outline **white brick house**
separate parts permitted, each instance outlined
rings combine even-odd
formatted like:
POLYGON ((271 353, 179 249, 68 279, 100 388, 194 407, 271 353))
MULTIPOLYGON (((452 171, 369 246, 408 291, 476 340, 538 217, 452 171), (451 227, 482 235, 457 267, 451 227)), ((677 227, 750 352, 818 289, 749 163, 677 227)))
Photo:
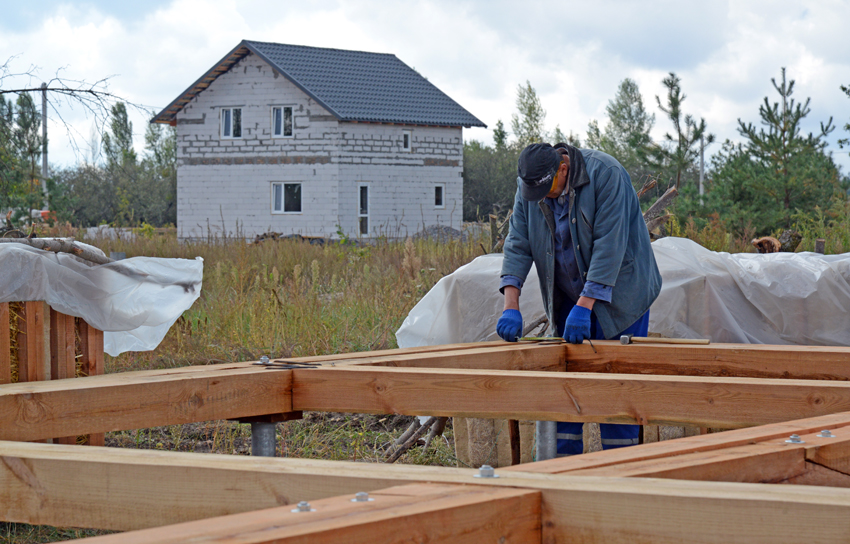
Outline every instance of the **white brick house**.
POLYGON ((151 121, 171 124, 177 128, 177 230, 181 240, 223 233, 248 237, 269 231, 310 236, 336 237, 339 230, 349 237, 406 236, 434 224, 459 227, 462 219, 462 127, 485 125, 393 55, 243 41, 151 121))

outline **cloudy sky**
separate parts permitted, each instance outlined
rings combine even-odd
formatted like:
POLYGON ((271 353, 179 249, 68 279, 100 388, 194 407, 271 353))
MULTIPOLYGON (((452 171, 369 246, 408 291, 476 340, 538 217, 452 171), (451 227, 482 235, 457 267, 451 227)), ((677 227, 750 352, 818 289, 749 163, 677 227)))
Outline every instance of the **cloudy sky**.
MULTIPOLYGON (((543 101, 548 129, 559 128, 584 137, 590 119, 605 120, 604 109, 622 79, 629 77, 638 82, 648 111, 657 113, 653 135, 658 139, 672 127, 655 105, 655 96, 665 93, 660 81, 670 71, 679 74, 686 97, 684 111, 703 118, 719 140, 738 139, 737 119, 758 123, 758 107, 765 96, 777 100, 770 81, 786 66, 789 79, 796 79, 795 98, 811 98, 810 131, 833 115, 838 126, 829 145, 845 174, 850 172, 849 150, 839 150, 834 141, 849 135, 841 129, 850 119, 850 101, 838 87, 850 84, 850 0, 780 1, 601 0, 546 2, 512 2, 504 0, 333 1, 227 0, 68 1, 48 0, 6 4, 0 23, 0 63, 12 57, 9 66, 14 73, 37 65, 36 85, 60 72, 64 77, 93 81, 109 76, 109 91, 158 112, 243 39, 392 53, 417 70, 490 127, 464 131, 464 138, 492 142, 491 129, 500 118, 508 125, 515 103, 517 85, 529 80, 543 101)), ((55 114, 51 120, 51 162, 69 165, 82 158, 73 152, 55 114)), ((62 113, 78 133, 78 142, 84 154, 92 124, 79 109, 62 113)), ((138 151, 142 150, 145 119, 140 112, 133 116, 138 151)), ((1 84, 7 89, 18 83, 7 79, 1 84)))

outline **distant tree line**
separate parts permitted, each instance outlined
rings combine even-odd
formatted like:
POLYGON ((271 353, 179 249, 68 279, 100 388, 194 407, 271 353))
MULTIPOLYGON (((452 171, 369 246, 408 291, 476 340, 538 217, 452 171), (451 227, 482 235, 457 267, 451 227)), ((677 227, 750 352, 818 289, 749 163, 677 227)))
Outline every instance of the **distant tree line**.
MULTIPOLYGON (((810 113, 810 99, 798 103, 793 97, 794 81, 786 81, 784 68, 779 82, 771 80, 778 97, 773 104, 767 96, 759 109, 760 127, 739 119, 738 131, 744 139, 742 143, 723 142, 713 155, 705 154, 704 196, 698 190, 700 151, 716 142, 703 119, 697 119, 683 110, 685 99, 680 78, 672 72, 662 80, 667 92, 664 98, 656 96, 656 105, 672 129, 658 142, 650 136, 656 116, 647 111, 637 84, 631 79, 624 79, 606 108, 607 120, 602 126, 597 120, 590 121, 583 144, 574 134, 564 135, 558 125, 550 134, 544 127, 546 113, 530 82, 517 87, 516 112, 512 115, 510 135, 500 119, 494 129, 492 147, 473 140, 464 144, 464 220, 476 221, 493 212, 503 216, 512 206, 516 188, 516 159, 526 145, 536 142, 562 142, 605 152, 616 158, 628 171, 636 190, 652 179, 657 185, 642 197, 642 205, 647 207, 670 186, 678 187, 679 196, 672 211, 682 223, 690 219, 699 227, 716 221, 737 234, 756 232, 766 234, 792 227, 794 223, 817 214, 834 219, 847 220, 850 178, 842 175, 827 148, 826 136, 835 129, 830 118, 816 133, 802 133, 802 122, 810 113)), ((850 147, 850 137, 839 140, 840 147, 850 147)), ((850 85, 841 89, 850 99, 850 85)), ((850 122, 842 128, 850 133, 850 122)))
POLYGON ((41 116, 29 93, 22 93, 13 101, 0 96, 0 212, 12 211, 16 222, 27 222, 32 209, 40 210, 48 201, 51 219, 82 227, 103 224, 122 226, 138 226, 144 224, 159 226, 176 223, 176 133, 174 128, 148 124, 146 129, 144 154, 139 159, 133 147, 133 128, 123 101, 111 106, 108 127, 97 144, 98 134, 93 134, 92 155, 75 166, 50 170, 47 179, 47 196, 42 191, 41 155, 42 151, 41 116))

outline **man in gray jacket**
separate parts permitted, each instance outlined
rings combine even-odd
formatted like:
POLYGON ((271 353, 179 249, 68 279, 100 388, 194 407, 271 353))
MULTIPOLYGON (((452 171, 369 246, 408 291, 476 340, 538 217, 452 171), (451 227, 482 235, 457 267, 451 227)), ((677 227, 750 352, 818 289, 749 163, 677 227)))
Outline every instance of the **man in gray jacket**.
MULTIPOLYGON (((648 330, 648 310, 660 291, 661 280, 637 197, 627 172, 613 157, 599 151, 580 149, 566 145, 533 144, 523 149, 518 162, 518 186, 509 233, 505 243, 500 289, 505 297, 504 311, 497 325, 497 332, 506 341, 516 341, 522 334, 522 320, 518 302, 522 287, 533 262, 537 268, 545 310, 557 333, 573 344, 588 339, 618 338, 622 333, 646 337, 648 330)), ((601 429, 603 450, 638 443, 638 425, 603 425, 601 429)), ((558 423, 558 456, 582 453, 581 423, 558 423)))

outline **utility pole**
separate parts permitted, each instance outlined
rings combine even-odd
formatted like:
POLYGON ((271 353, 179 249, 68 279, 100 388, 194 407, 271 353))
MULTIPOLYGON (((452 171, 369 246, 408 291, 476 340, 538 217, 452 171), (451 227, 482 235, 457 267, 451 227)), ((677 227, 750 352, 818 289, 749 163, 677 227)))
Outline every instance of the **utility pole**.
POLYGON ((704 136, 701 135, 700 148, 700 162, 699 181, 699 185, 700 205, 703 205, 704 185, 704 151, 705 147, 704 142, 704 136))
POLYGON ((43 210, 49 210, 49 205, 46 180, 49 175, 48 168, 48 161, 47 120, 47 83, 41 83, 42 99, 42 166, 41 185, 44 197, 43 210))

